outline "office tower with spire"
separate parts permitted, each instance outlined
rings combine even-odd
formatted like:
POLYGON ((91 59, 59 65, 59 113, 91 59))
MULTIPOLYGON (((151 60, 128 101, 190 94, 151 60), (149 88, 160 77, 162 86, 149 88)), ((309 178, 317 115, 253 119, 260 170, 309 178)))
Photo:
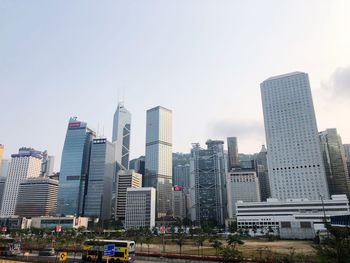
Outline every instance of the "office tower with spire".
POLYGON ((116 110, 114 116, 113 122, 112 141, 115 145, 115 159, 121 167, 122 169, 127 170, 129 167, 129 155, 130 143, 131 121, 131 113, 124 107, 123 103, 119 102, 116 110))
POLYGON ((272 197, 282 200, 297 198, 307 198, 311 200, 328 199, 329 194, 319 139, 310 85, 308 75, 302 72, 295 72, 269 78, 261 83, 261 91, 266 138, 268 153, 268 167, 271 190, 272 197))
POLYGON ((257 175, 259 180, 259 184, 261 201, 265 201, 271 196, 270 191, 270 186, 268 174, 267 157, 267 150, 264 144, 262 147, 260 151, 256 156, 255 163, 255 167, 257 175))
POLYGON ((240 162, 238 152, 238 148, 237 137, 229 137, 227 138, 228 156, 228 170, 231 170, 235 168, 239 168, 240 166, 240 162))
POLYGON ((347 165, 345 153, 341 138, 334 127, 333 129, 327 129, 319 133, 323 158, 325 167, 328 185, 330 195, 334 195, 345 194, 350 198, 350 180, 347 165))
POLYGON ((88 173, 92 140, 96 137, 95 132, 87 127, 87 123, 79 121, 75 116, 69 120, 65 141, 62 154, 61 167, 59 179, 58 204, 57 205, 57 214, 64 215, 84 215, 84 205, 88 179, 88 173))
POLYGON ((163 107, 160 106, 147 110, 146 129, 146 144, 145 167, 145 187, 153 187, 156 189, 157 197, 157 202, 156 206, 157 214, 157 218, 161 218, 172 214, 172 156, 172 111, 163 107))
POLYGON ((24 147, 19 149, 19 153, 11 155, 11 161, 9 166, 8 175, 6 179, 5 187, 3 197, 0 216, 10 216, 14 215, 16 206, 20 183, 24 180, 28 178, 39 177, 40 175, 42 160, 42 155, 40 151, 37 151, 31 148, 26 148, 24 147))

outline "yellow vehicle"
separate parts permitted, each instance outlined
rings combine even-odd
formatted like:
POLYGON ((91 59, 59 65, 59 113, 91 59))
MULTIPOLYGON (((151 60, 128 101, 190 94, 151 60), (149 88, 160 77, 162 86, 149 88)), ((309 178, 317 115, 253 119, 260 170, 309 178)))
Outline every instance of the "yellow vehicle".
POLYGON ((82 260, 85 261, 92 262, 90 261, 97 262, 95 261, 103 262, 108 260, 109 263, 117 263, 121 262, 130 263, 135 261, 135 241, 117 240, 108 240, 96 239, 94 240, 88 240, 84 242, 83 247, 82 260), (114 244, 114 256, 104 256, 104 245, 114 244))

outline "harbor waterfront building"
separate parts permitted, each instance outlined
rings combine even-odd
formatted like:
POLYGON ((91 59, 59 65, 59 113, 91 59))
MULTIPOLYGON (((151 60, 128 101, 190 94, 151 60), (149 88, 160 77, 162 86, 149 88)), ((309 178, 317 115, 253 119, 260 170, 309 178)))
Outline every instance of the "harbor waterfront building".
POLYGON ((140 188, 127 188, 127 201, 125 217, 125 228, 127 229, 145 227, 152 229, 155 225, 156 203, 156 190, 151 187, 144 187, 140 188))
POLYGON ((99 138, 97 139, 93 139, 91 150, 89 166, 89 171, 87 188, 85 200, 85 206, 84 215, 93 218, 98 218, 102 220, 109 220, 111 217, 111 204, 114 170, 115 152, 114 145, 105 138, 99 138))
POLYGON ((57 204, 58 185, 58 181, 56 180, 45 177, 38 177, 34 178, 29 178, 25 180, 20 182, 15 213, 15 215, 22 217, 54 216, 56 214, 57 204))
POLYGON ((69 121, 62 154, 61 167, 59 178, 59 187, 58 196, 57 215, 84 215, 84 206, 86 192, 87 188, 89 164, 92 141, 96 136, 95 132, 88 128, 87 123, 79 121, 76 117, 72 117, 69 121))
POLYGON ((172 215, 172 135, 172 111, 160 106, 147 110, 146 127, 146 144, 145 167, 145 187, 152 187, 156 189, 157 196, 156 211, 156 217, 161 218, 172 215))
POLYGON ((280 200, 284 200, 298 198, 307 198, 311 200, 328 199, 329 194, 324 166, 321 151, 311 91, 308 75, 302 72, 295 72, 269 78, 261 83, 261 91, 267 148, 268 150, 268 167, 270 184, 271 196, 280 200))
POLYGON ((21 181, 27 179, 27 178, 38 177, 40 176, 42 155, 40 151, 35 150, 31 148, 26 148, 24 147, 19 149, 19 153, 11 155, 11 160, 8 171, 8 175, 6 179, 0 214, 2 216, 11 216, 15 214, 16 207, 19 188, 21 181))
POLYGON ((324 228, 324 217, 328 222, 331 216, 349 214, 350 212, 349 201, 346 195, 333 195, 330 200, 319 200, 297 199, 290 199, 282 201, 270 197, 266 202, 247 202, 239 201, 236 203, 237 229, 257 229, 267 231, 271 229, 278 233, 281 222, 289 222, 284 225, 286 228, 288 224, 291 228, 291 222, 309 222, 307 229, 312 226, 316 227, 318 224, 318 229, 324 228))
POLYGON ((130 188, 141 188, 142 186, 142 175, 138 173, 135 172, 135 170, 120 170, 117 175, 116 193, 115 208, 115 216, 114 214, 115 219, 118 219, 123 221, 125 220, 125 216, 127 197, 127 189, 130 188))
POLYGON ((255 170, 251 170, 245 169, 241 170, 231 170, 227 175, 227 188, 228 208, 228 212, 229 218, 234 218, 236 211, 236 201, 253 202, 260 202, 261 200, 259 185, 259 181, 255 170))
POLYGON ((323 158, 325 167, 328 185, 329 191, 331 195, 346 194, 350 199, 350 178, 348 172, 348 170, 345 153, 341 138, 336 129, 327 129, 319 133, 323 158))

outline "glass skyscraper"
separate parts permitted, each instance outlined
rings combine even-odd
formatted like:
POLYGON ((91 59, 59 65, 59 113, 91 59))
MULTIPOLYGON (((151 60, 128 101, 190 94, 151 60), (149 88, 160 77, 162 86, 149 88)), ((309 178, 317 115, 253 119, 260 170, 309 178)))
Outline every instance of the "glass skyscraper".
POLYGON ((228 156, 228 169, 230 170, 234 168, 238 168, 240 167, 238 151, 238 147, 237 138, 235 137, 229 137, 227 138, 228 156))
POLYGON ((325 167, 329 190, 330 195, 342 194, 346 194, 350 199, 350 179, 348 173, 346 158, 344 149, 341 138, 338 134, 336 129, 327 129, 319 133, 320 138, 323 157, 325 167))
POLYGON ((87 193, 85 199, 85 206, 84 215, 94 218, 99 218, 102 220, 109 220, 111 216, 113 178, 114 172, 114 145, 105 138, 101 138, 97 139, 94 139, 91 148, 87 193))
POLYGON ((59 179, 59 186, 57 210, 57 214, 66 215, 84 215, 84 204, 87 187, 88 174, 90 154, 92 140, 95 138, 95 133, 87 127, 87 123, 79 121, 75 118, 70 118, 62 154, 61 167, 59 179))
POLYGON ((130 143, 131 121, 131 113, 126 109, 122 103, 119 103, 116 112, 115 111, 113 122, 112 141, 115 145, 115 160, 121 165, 123 169, 129 169, 129 153, 130 143))
POLYGON ((308 74, 301 72, 294 72, 288 74, 272 77, 261 83, 261 90, 265 130, 268 153, 268 168, 271 193, 272 197, 282 200, 297 198, 307 198, 311 200, 317 200, 321 198, 329 198, 327 183, 320 145, 308 74))
POLYGON ((223 225, 227 213, 226 176, 226 170, 223 147, 224 142, 208 140, 206 144, 207 144, 208 149, 201 148, 199 144, 194 144, 191 151, 190 172, 190 184, 191 206, 190 208, 191 220, 196 222, 199 225, 213 224, 218 225, 223 225))
POLYGON ((172 214, 172 203, 171 199, 172 187, 172 111, 163 107, 160 106, 147 110, 146 129, 146 144, 145 167, 145 187, 153 187, 156 189, 157 197, 157 205, 156 203, 157 217, 160 218, 172 214))

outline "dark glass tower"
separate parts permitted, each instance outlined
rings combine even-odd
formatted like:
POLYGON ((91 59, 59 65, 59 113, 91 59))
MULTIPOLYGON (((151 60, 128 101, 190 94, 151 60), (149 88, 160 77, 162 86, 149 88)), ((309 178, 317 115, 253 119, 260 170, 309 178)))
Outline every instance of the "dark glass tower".
POLYGON ((70 118, 69 122, 62 155, 60 176, 59 177, 59 186, 57 210, 57 214, 66 215, 84 215, 84 205, 87 188, 89 164, 90 156, 91 144, 95 134, 92 130, 87 127, 87 123, 78 121, 76 118, 70 118))

